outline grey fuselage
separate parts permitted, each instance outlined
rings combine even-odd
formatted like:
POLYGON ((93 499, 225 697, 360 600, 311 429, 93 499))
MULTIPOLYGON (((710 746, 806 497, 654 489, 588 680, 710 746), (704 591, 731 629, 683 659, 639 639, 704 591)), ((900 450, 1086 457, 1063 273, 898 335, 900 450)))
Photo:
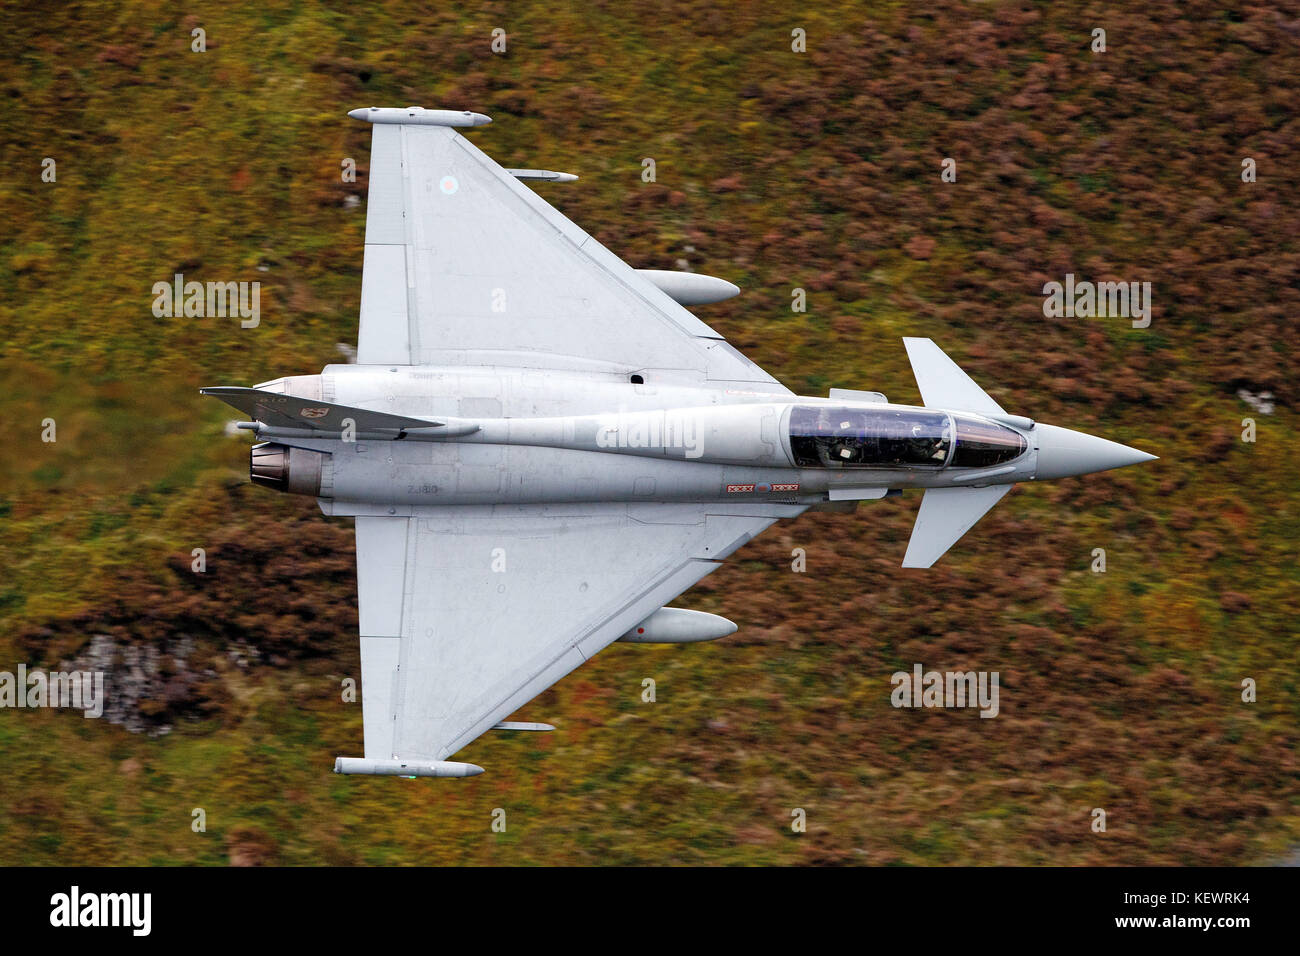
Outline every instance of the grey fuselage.
POLYGON ((796 396, 784 392, 673 383, 634 383, 625 375, 539 368, 339 365, 326 367, 321 375, 287 377, 257 387, 271 392, 446 423, 443 431, 397 440, 357 435, 353 441, 317 437, 262 426, 258 437, 295 450, 286 453, 287 491, 316 495, 325 513, 413 515, 444 505, 501 505, 616 501, 697 502, 764 501, 806 505, 883 496, 890 488, 1004 485, 1035 477, 1037 451, 1034 426, 1019 430, 965 412, 796 396), (810 468, 797 463, 790 436, 793 409, 832 418, 869 414, 907 423, 911 416, 1013 432, 1025 439, 1020 453, 991 467, 955 466, 952 441, 923 464, 824 463, 810 468))

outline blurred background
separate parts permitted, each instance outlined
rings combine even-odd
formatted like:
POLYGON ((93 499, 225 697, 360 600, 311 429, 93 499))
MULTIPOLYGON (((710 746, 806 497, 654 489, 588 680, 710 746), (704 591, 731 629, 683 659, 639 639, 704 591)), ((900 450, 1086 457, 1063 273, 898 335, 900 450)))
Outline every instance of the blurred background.
POLYGON ((1296 358, 1300 345, 1297 193, 1300 9, 1293 3, 750 3, 723 10, 704 2, 315 5, 295 2, 184 4, 128 1, 0 10, 0 209, 0 667, 106 667, 114 695, 104 720, 58 710, 0 710, 0 864, 1256 864, 1287 860, 1300 840, 1298 800, 1296 358), (361 752, 361 705, 341 701, 341 681, 359 676, 351 521, 324 519, 313 501, 249 487, 246 438, 226 433, 231 411, 196 389, 316 372, 356 342, 370 129, 348 109, 409 104, 486 112, 496 122, 468 136, 502 165, 574 171, 579 183, 535 188, 634 268, 694 269, 738 283, 742 296, 698 312, 733 344, 801 395, 840 385, 920 403, 900 337, 931 336, 1009 411, 1101 435, 1160 455, 1150 466, 1015 490, 931 571, 899 569, 920 494, 864 504, 855 515, 810 514, 775 527, 676 603, 732 617, 740 633, 710 646, 611 648, 532 703, 520 716, 557 723, 555 734, 486 736, 460 753, 489 772, 467 781, 344 778, 329 773, 334 756, 361 752), (913 666, 1000 672, 1000 712, 893 709, 889 676, 913 666), (1045 318, 1042 287, 1069 274, 1092 281, 1150 281, 1154 306, 1149 329, 1120 318, 1045 318), (261 320, 154 317, 152 285, 178 273, 199 281, 261 282, 261 320), (957 182, 940 182, 943 159, 956 159, 957 182), (807 312, 791 311, 792 289, 806 289, 807 312), (192 573, 192 549, 206 550, 207 572, 192 573), (507 811, 506 833, 491 831, 493 809, 507 811))

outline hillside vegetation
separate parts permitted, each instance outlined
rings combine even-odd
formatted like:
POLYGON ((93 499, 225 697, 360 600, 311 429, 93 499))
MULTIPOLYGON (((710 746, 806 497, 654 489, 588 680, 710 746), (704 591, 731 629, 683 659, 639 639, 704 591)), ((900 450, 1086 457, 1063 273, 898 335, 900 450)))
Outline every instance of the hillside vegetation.
POLYGON ((470 8, 387 3, 335 11, 279 0, 191 5, 133 0, 0 10, 0 207, 0 423, 0 671, 111 656, 124 693, 113 721, 56 711, 0 710, 0 862, 10 864, 683 864, 1238 864, 1276 861, 1300 841, 1296 413, 1300 296, 1295 158, 1300 147, 1300 9, 1295 4, 831 3, 798 12, 781 3, 502 3, 470 8), (740 633, 710 646, 611 648, 526 707, 521 718, 556 722, 553 735, 487 735, 461 753, 488 773, 467 781, 344 778, 329 773, 334 755, 361 753, 361 705, 341 701, 341 681, 359 677, 351 522, 323 518, 313 502, 247 486, 247 438, 226 435, 230 410, 196 389, 316 372, 356 339, 370 128, 345 117, 356 106, 412 104, 485 112, 495 123, 467 135, 502 164, 574 171, 581 181, 538 191, 634 267, 698 270, 737 282, 742 296, 698 311, 735 346, 803 395, 840 385, 919 403, 900 337, 931 336, 1008 410, 1136 445, 1161 461, 1116 473, 1016 489, 931 571, 900 570, 919 494, 863 505, 855 515, 811 514, 773 528, 675 603, 731 616, 740 633), (1001 711, 893 709, 889 676, 920 662, 926 669, 999 671, 1001 711), (236 318, 155 318, 152 287, 179 272, 188 279, 261 282, 261 325, 244 330, 236 318), (1043 285, 1066 278, 1152 283, 1153 320, 1044 317, 1043 285), (507 53, 491 52, 492 29, 507 30, 507 53), (207 572, 191 572, 192 548, 206 549, 207 572), (1107 811, 1106 833, 1091 831, 1093 808, 1107 811), (791 832, 794 809, 807 811, 807 833, 791 832), (944 159, 956 159, 957 182, 940 181, 944 159), (793 29, 806 30, 807 52, 791 52, 793 29), (806 290, 808 311, 791 311, 793 289, 806 290))

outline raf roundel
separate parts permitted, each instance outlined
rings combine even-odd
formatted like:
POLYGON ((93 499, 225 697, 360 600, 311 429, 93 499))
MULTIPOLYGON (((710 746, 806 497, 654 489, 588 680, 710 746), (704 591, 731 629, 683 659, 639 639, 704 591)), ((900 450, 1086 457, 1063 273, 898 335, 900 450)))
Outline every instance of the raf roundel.
POLYGON ((442 178, 439 185, 442 192, 446 195, 451 195, 456 193, 459 188, 458 180, 453 176, 448 175, 442 178))

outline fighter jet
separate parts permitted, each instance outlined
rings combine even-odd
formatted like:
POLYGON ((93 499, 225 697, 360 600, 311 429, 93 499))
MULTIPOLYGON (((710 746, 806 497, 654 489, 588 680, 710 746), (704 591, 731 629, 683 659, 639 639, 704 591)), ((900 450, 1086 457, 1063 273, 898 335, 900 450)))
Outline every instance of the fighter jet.
POLYGON ((1150 460, 1155 456, 1110 441, 1006 412, 928 338, 904 338, 924 406, 895 405, 879 392, 831 389, 827 397, 796 396, 683 306, 718 301, 740 292, 729 282, 703 275, 633 269, 520 182, 567 182, 575 176, 544 170, 502 168, 456 130, 490 122, 483 114, 414 108, 357 109, 348 115, 373 125, 356 364, 326 366, 319 375, 294 375, 254 386, 204 388, 249 416, 251 481, 275 490, 315 497, 323 513, 355 520, 365 757, 338 757, 337 773, 454 777, 481 774, 482 767, 448 759, 488 730, 551 730, 551 725, 504 719, 612 642, 671 643, 712 640, 736 631, 736 624, 716 615, 665 606, 770 525, 812 509, 842 510, 910 488, 925 489, 902 567, 927 569, 1018 482, 1078 476, 1150 460))

